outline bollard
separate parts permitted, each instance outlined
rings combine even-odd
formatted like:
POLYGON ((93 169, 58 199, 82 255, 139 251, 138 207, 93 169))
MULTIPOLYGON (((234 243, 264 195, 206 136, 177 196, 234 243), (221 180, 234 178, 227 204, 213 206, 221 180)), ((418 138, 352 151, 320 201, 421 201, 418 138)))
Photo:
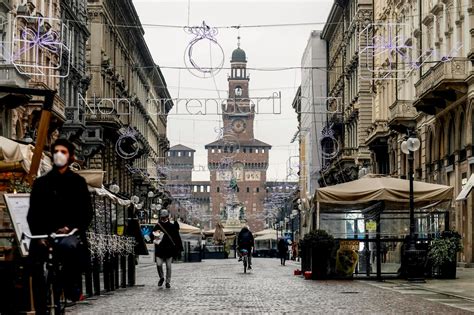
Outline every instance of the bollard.
POLYGON ((129 254, 131 255, 128 255, 128 285, 130 286, 134 286, 135 284, 136 279, 135 278, 135 257, 133 254, 129 254))
POLYGON ((98 259, 99 258, 94 258, 93 269, 93 281, 94 291, 94 295, 100 295, 101 286, 100 285, 100 263, 98 259))
POLYGON ((127 274, 126 261, 126 256, 122 255, 120 256, 121 272, 121 286, 122 288, 126 288, 126 278, 127 274))

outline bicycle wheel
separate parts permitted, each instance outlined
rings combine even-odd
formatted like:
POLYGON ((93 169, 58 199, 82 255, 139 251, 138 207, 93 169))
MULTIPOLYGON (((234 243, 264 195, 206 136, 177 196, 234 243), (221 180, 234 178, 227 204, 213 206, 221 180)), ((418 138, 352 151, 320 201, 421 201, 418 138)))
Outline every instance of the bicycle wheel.
POLYGON ((54 272, 48 272, 48 306, 49 314, 60 315, 65 314, 66 303, 66 299, 63 288, 63 283, 57 273, 58 271, 54 272))
POLYGON ((246 273, 247 269, 247 263, 248 257, 246 256, 245 255, 243 259, 244 273, 246 273))

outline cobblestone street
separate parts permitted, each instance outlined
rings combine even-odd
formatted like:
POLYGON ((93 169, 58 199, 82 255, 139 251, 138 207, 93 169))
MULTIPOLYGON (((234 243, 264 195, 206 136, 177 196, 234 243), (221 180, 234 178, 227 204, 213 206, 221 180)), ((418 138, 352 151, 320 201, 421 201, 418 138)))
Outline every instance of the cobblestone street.
POLYGON ((210 260, 199 263, 173 264, 172 289, 158 288, 156 266, 144 260, 138 266, 136 287, 119 291, 86 301, 69 309, 69 314, 161 314, 178 313, 184 314, 235 313, 292 313, 296 314, 307 313, 326 313, 395 314, 463 314, 468 312, 462 309, 450 307, 424 297, 422 293, 406 294, 361 281, 310 281, 292 275, 296 265, 290 262, 286 267, 279 266, 279 259, 258 259, 254 260, 254 270, 244 275, 242 265, 234 259, 222 260, 210 260))

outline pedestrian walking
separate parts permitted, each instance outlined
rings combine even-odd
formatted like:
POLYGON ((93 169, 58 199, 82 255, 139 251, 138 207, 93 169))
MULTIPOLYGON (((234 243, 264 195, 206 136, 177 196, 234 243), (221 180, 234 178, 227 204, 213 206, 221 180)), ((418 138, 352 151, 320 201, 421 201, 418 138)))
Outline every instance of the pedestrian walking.
POLYGON ((165 209, 160 212, 160 219, 153 229, 153 231, 157 269, 159 277, 158 286, 161 287, 165 281, 165 277, 163 269, 163 264, 166 264, 166 288, 171 288, 170 284, 172 271, 172 258, 179 256, 183 248, 181 239, 179 233, 179 224, 178 226, 170 222, 168 210, 165 209))
MULTIPOLYGON (((86 232, 91 222, 93 214, 91 199, 85 179, 79 175, 70 170, 69 165, 74 162, 74 145, 66 139, 58 139, 51 147, 54 165, 51 171, 35 180, 30 197, 30 204, 27 219, 31 233, 35 235, 66 234, 77 228, 76 234, 65 238, 58 242, 55 256, 62 264, 61 275, 66 296, 70 300, 76 301, 80 299, 82 288, 81 274, 89 266, 90 260, 87 247, 86 232)), ((46 302, 47 292, 44 268, 47 258, 49 246, 46 239, 32 240, 29 254, 32 264, 32 277, 35 309, 37 314, 46 314, 46 302)))
POLYGON ((283 237, 279 239, 278 246, 278 251, 280 259, 281 265, 284 266, 285 266, 286 259, 288 251, 288 247, 287 242, 283 237))

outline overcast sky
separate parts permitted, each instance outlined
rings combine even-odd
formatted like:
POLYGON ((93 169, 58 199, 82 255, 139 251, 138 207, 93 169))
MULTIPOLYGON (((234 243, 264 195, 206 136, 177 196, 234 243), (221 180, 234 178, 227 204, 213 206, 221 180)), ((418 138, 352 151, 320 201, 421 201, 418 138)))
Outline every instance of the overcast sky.
MULTIPOLYGON (((241 47, 247 54, 247 68, 258 68, 250 71, 250 97, 264 97, 271 96, 273 92, 281 92, 281 114, 271 114, 272 110, 270 103, 261 108, 262 114, 256 115, 255 130, 255 138, 272 145, 267 180, 286 180, 289 157, 298 155, 297 141, 290 143, 297 130, 297 120, 291 104, 301 80, 300 69, 273 71, 261 71, 257 69, 301 66, 301 58, 312 29, 322 29, 331 8, 333 0, 293 1, 246 0, 238 1, 198 1, 176 0, 172 1, 152 0, 133 0, 145 30, 145 39, 156 63, 161 67, 172 98, 223 98, 227 96, 229 69, 223 69, 213 78, 198 78, 185 69, 171 69, 166 67, 185 67, 184 55, 186 48, 193 37, 181 28, 161 27, 156 25, 171 25, 184 26, 188 25, 192 26, 201 25, 204 20, 208 26, 224 26, 241 25, 240 31, 232 28, 220 28, 215 38, 224 51, 224 68, 230 67, 230 57, 237 44, 237 35, 241 35, 241 47), (320 22, 312 25, 244 28, 248 25, 256 25, 309 23, 320 22)), ((207 165, 207 153, 203 146, 215 140, 218 136, 215 129, 220 127, 221 116, 215 114, 215 109, 211 115, 170 115, 168 122, 168 137, 172 146, 180 143, 196 150, 195 165, 207 165)), ((218 64, 222 58, 219 47, 206 40, 201 40, 193 48, 193 56, 199 64, 205 66, 218 64)), ((193 180, 209 180, 209 173, 200 171, 193 174, 193 180)), ((179 112, 184 114, 184 109, 179 112)))

